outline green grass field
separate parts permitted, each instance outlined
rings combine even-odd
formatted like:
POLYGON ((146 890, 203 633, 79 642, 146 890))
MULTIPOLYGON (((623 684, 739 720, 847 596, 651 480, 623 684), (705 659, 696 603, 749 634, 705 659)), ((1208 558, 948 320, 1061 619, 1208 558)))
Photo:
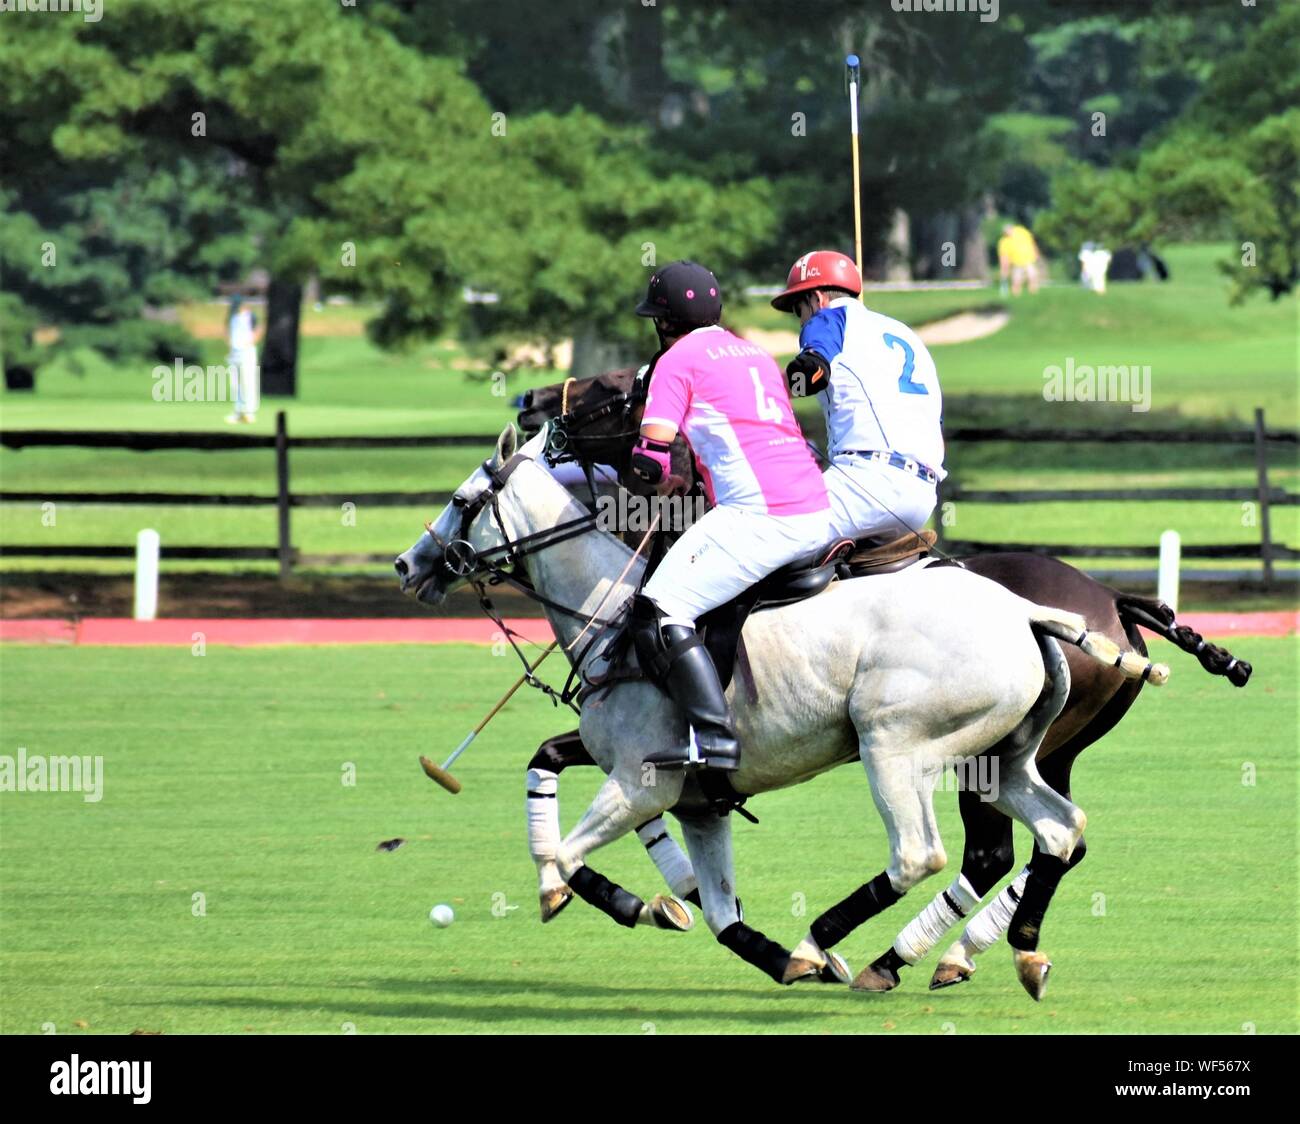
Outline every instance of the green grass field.
MULTIPOLYGON (((1168 688, 1147 691, 1119 729, 1085 754, 1075 772, 1075 797, 1089 816, 1087 861, 1063 882, 1043 937, 1057 967, 1045 1003, 1035 1006, 1016 983, 1005 943, 990 950, 971 984, 935 994, 925 989, 934 955, 889 996, 865 996, 830 987, 779 988, 716 945, 701 922, 691 934, 621 929, 579 902, 542 928, 522 817, 523 769, 535 743, 567 723, 539 697, 516 698, 460 763, 465 792, 453 798, 422 777, 416 755, 442 756, 477 721, 517 672, 485 647, 356 647, 187 650, 5 646, 0 651, 3 753, 103 755, 103 800, 87 804, 79 793, 0 793, 0 1032, 13 1033, 213 1032, 703 1033, 1297 1033, 1297 656, 1295 640, 1237 639, 1232 648, 1256 665, 1255 679, 1240 693, 1162 644, 1156 649, 1175 669, 1168 688), (459 920, 442 931, 426 917, 436 902, 452 903, 459 920), (376 853, 375 844, 399 835, 410 841, 395 853, 376 853)), ((738 879, 749 922, 790 945, 818 912, 885 865, 885 840, 860 769, 853 767, 754 802, 762 826, 735 822, 738 879)), ((855 970, 878 953, 954 871, 962 839, 951 794, 938 798, 951 869, 851 937, 842 948, 855 970)), ((594 856, 594 867, 647 896, 662 887, 635 840, 625 839, 594 856)), ((599 780, 589 768, 562 777, 561 820, 571 827, 599 780)))

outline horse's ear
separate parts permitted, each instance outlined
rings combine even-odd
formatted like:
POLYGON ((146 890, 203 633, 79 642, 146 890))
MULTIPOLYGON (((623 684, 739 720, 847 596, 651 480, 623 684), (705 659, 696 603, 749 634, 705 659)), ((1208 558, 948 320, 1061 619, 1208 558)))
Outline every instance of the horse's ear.
POLYGON ((495 463, 498 467, 503 464, 513 456, 517 450, 518 444, 518 435, 514 424, 508 424, 501 433, 498 439, 494 457, 495 463))

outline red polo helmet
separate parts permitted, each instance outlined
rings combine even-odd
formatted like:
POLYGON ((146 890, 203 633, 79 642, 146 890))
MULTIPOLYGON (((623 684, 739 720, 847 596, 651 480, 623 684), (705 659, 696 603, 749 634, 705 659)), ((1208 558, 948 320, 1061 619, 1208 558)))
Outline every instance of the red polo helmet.
POLYGON ((799 294, 817 289, 830 287, 843 289, 855 295, 860 295, 862 288, 861 276, 853 260, 844 254, 834 251, 812 251, 799 258, 790 269, 784 291, 772 299, 771 304, 780 311, 791 311, 799 294))

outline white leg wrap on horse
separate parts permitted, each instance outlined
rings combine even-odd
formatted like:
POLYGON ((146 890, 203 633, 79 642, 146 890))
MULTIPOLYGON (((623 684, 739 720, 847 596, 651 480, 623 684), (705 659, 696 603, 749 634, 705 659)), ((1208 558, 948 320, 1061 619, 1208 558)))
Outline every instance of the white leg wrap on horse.
POLYGON ((983 952, 993 945, 1009 927, 1019 900, 1023 894, 1028 875, 1027 866, 1009 886, 1003 889, 989 906, 979 912, 966 927, 961 940, 970 955, 983 952))
POLYGON ((972 912, 979 904, 980 899, 963 875, 959 875, 950 887, 936 896, 899 934, 893 946, 895 952, 908 964, 915 964, 932 950, 952 926, 972 912))
POLYGON ((529 849, 534 862, 540 865, 554 862, 561 837, 558 808, 558 777, 556 773, 542 769, 528 769, 526 776, 526 805, 529 849))
POLYGON ((691 863, 676 841, 668 832, 662 817, 658 817, 637 829, 637 835, 675 896, 683 898, 697 889, 697 881, 691 863))

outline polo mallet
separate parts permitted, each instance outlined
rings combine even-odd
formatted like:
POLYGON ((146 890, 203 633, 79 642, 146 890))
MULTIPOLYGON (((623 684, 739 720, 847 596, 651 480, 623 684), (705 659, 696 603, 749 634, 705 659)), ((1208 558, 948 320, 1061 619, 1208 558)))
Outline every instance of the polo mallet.
POLYGON ((420 755, 420 763, 426 775, 452 794, 460 793, 462 787, 459 781, 447 771, 456 760, 471 744, 477 736, 548 656, 559 646, 558 638, 550 644, 538 658, 494 706, 481 721, 465 738, 446 760, 442 766, 437 765, 424 755, 420 755))
MULTIPOLYGON (((856 54, 849 54, 846 58, 846 76, 848 88, 850 110, 853 186, 853 197, 855 240, 855 259, 860 277, 863 271, 862 232, 860 188, 859 109, 860 60, 856 54)), ((863 301, 863 296, 860 292, 858 300, 863 301)))

